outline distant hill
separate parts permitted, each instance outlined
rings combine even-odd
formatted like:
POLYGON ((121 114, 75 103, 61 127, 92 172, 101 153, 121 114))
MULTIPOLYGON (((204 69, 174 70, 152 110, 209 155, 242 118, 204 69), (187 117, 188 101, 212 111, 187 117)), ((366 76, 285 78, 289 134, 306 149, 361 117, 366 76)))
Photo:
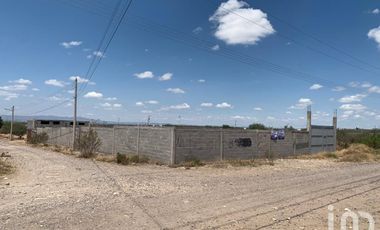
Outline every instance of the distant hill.
MULTIPOLYGON (((49 115, 45 116, 41 115, 31 116, 17 116, 16 114, 15 119, 16 121, 25 122, 29 120, 34 120, 32 119, 41 120, 71 120, 74 118, 70 117, 52 116, 49 115)), ((9 121, 11 120, 11 116, 9 115, 0 115, 4 121, 9 121)), ((82 117, 78 117, 77 120, 80 121, 89 121, 92 119, 82 117)))

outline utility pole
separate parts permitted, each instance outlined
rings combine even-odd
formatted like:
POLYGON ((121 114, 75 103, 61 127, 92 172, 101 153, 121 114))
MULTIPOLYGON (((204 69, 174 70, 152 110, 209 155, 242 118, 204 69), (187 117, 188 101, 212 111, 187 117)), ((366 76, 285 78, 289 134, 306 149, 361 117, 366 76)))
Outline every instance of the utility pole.
POLYGON ((73 151, 75 149, 76 135, 77 116, 77 85, 78 81, 76 77, 75 81, 75 85, 74 88, 75 86, 74 95, 74 108, 73 125, 73 132, 72 147, 73 151))
POLYGON ((10 109, 6 109, 4 110, 10 111, 12 112, 12 116, 11 121, 10 129, 9 138, 11 142, 13 139, 13 131, 14 115, 14 107, 13 105, 10 109))

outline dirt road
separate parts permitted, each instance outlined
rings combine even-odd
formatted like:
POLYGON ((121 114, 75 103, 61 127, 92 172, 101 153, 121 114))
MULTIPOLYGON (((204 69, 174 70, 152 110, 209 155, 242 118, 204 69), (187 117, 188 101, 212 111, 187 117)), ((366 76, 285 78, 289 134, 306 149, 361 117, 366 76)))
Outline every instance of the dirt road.
MULTIPOLYGON (((380 164, 373 163, 361 164, 336 163, 327 161, 307 160, 278 160, 275 165, 252 168, 245 167, 221 169, 204 167, 187 170, 180 168, 175 169, 164 166, 122 166, 68 156, 62 154, 19 145, 10 144, 6 141, 0 139, 0 150, 9 152, 12 156, 12 161, 17 167, 16 173, 0 180, 0 229, 201 229, 206 228, 239 229, 327 229, 328 205, 333 205, 336 229, 341 215, 347 208, 353 211, 365 211, 370 213, 380 225, 380 164)), ((361 220, 361 226, 367 225, 361 220)))

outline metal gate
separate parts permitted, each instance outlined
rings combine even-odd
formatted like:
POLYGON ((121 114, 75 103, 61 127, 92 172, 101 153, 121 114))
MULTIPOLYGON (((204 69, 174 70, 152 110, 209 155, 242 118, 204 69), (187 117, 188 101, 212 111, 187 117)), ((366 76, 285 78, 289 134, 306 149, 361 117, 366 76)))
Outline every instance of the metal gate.
POLYGON ((332 152, 336 150, 336 131, 333 126, 323 126, 313 125, 311 126, 310 135, 310 149, 311 153, 324 152, 332 152))

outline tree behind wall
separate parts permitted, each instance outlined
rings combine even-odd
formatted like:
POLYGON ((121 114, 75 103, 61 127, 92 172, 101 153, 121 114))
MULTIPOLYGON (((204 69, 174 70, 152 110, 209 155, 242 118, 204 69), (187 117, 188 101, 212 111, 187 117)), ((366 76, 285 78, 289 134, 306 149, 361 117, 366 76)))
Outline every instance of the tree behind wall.
POLYGON ((258 123, 254 123, 248 126, 250 127, 247 128, 251 129, 262 130, 267 130, 268 128, 263 124, 258 123))

